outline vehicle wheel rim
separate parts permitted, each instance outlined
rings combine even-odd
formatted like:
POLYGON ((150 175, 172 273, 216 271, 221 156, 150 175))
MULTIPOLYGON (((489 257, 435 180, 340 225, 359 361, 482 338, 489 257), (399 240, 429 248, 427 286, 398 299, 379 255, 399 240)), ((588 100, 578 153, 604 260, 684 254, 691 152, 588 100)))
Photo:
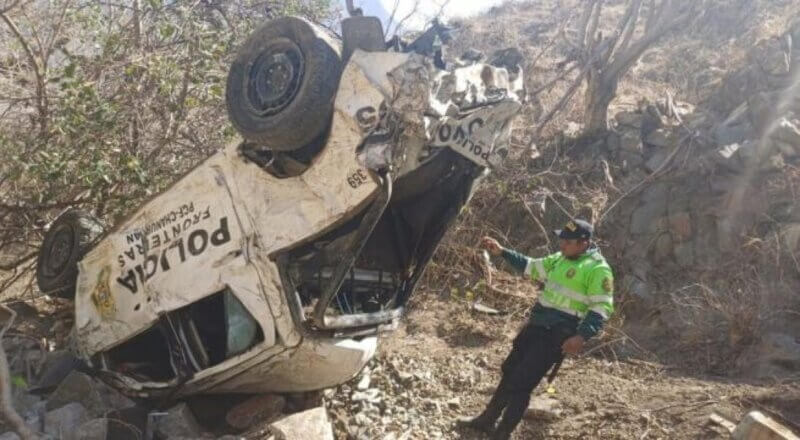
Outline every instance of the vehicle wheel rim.
POLYGON ((54 276, 60 273, 65 267, 69 261, 72 249, 74 245, 74 235, 71 227, 63 227, 56 231, 48 254, 48 258, 45 263, 45 273, 50 276, 54 276))
POLYGON ((274 115, 287 106, 295 97, 300 87, 304 72, 303 56, 299 48, 293 43, 287 40, 270 46, 260 54, 250 66, 247 78, 247 98, 248 102, 258 115, 265 117, 274 115))

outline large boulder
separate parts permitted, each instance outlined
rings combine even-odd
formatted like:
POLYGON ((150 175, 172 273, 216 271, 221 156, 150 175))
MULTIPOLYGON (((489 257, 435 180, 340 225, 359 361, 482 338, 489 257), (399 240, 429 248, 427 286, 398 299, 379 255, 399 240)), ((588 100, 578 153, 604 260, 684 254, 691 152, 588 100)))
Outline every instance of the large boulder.
POLYGON ((620 137, 620 147, 622 151, 625 151, 630 153, 641 154, 643 153, 643 144, 639 132, 625 131, 620 137))
POLYGON ((637 131, 642 127, 643 117, 642 113, 635 112, 623 111, 615 115, 615 119, 618 125, 620 126, 637 129, 637 131))
POLYGON ((755 130, 750 121, 744 121, 743 123, 732 125, 721 124, 715 127, 713 131, 714 140, 719 146, 724 146, 736 143, 740 143, 748 139, 755 137, 755 130))
POLYGON ((800 248, 800 223, 792 223, 781 226, 780 234, 781 240, 785 248, 791 252, 797 252, 800 248))
POLYGON ((671 155, 672 151, 665 149, 659 149, 646 160, 644 167, 648 172, 653 173, 660 170, 665 163, 671 155))
POLYGON ((78 401, 82 402, 93 417, 101 417, 110 411, 135 406, 134 402, 117 391, 103 383, 95 380, 89 376, 78 371, 72 371, 56 389, 48 399, 46 408, 49 410, 56 409, 69 403, 78 401))
POLYGON ((101 417, 92 419, 79 426, 75 432, 75 438, 81 440, 140 440, 146 437, 146 431, 147 409, 136 407, 115 411, 111 411, 107 417, 101 417))
POLYGON ((79 426, 75 432, 75 438, 82 440, 106 440, 108 433, 108 428, 109 420, 105 418, 97 418, 88 421, 79 426))
POLYGON ((255 396, 237 405, 227 412, 226 419, 227 423, 234 428, 243 430, 248 428, 256 423, 271 419, 276 416, 280 415, 286 406, 286 400, 283 396, 274 394, 267 394, 255 396))
POLYGON ((89 420, 89 414, 84 406, 77 402, 73 402, 46 413, 44 419, 44 429, 45 433, 55 438, 68 440, 77 439, 75 435, 77 428, 89 420))
POLYGON ((654 233, 661 229, 662 225, 661 219, 666 215, 669 193, 668 187, 664 184, 660 183, 656 183, 644 190, 640 199, 642 204, 634 210, 630 222, 630 232, 635 235, 650 233, 654 233))
POLYGON ((645 137, 645 143, 651 147, 666 148, 676 145, 678 138, 677 134, 672 130, 668 128, 660 128, 655 130, 645 137))
POLYGON ((767 334, 745 354, 739 358, 739 365, 745 374, 759 378, 766 379, 785 376, 800 370, 800 340, 792 335, 776 332, 767 334))
POLYGON ((749 56, 752 63, 760 67, 762 71, 768 75, 775 76, 784 76, 790 74, 791 54, 785 37, 774 37, 760 42, 750 51, 749 56))
POLYGON ((156 420, 155 432, 165 438, 179 437, 190 438, 200 438, 205 436, 202 428, 197 421, 189 406, 185 403, 180 403, 166 411, 167 414, 160 417, 156 420))
POLYGON ((334 440, 332 427, 324 407, 319 407, 291 415, 276 422, 271 425, 270 429, 276 437, 276 440, 334 440))

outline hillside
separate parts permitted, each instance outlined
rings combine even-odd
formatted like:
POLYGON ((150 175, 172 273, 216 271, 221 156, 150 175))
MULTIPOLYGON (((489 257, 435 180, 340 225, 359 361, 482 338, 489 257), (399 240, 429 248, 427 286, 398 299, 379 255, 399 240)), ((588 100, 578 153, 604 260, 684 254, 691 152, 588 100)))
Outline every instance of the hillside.
MULTIPOLYGON (((488 268, 477 247, 481 236, 491 235, 510 248, 538 257, 558 249, 550 232, 572 217, 586 217, 597 225, 597 241, 615 272, 615 314, 601 335, 590 342, 581 356, 567 358, 549 392, 543 383, 534 394, 536 404, 515 433, 515 439, 696 439, 731 438, 728 430, 708 418, 715 413, 735 422, 755 408, 800 433, 800 165, 800 4, 787 0, 714 0, 685 26, 666 33, 625 72, 609 111, 609 130, 582 135, 585 95, 582 85, 546 125, 539 125, 580 77, 568 61, 576 50, 570 42, 581 7, 581 0, 510 1, 477 17, 450 22, 454 39, 445 49, 445 60, 452 63, 471 48, 488 55, 499 49, 516 46, 523 56, 528 100, 515 124, 506 166, 487 177, 437 250, 396 331, 382 336, 376 356, 353 381, 318 393, 285 395, 278 411, 267 410, 274 402, 245 408, 247 422, 233 428, 229 416, 245 398, 227 395, 184 399, 206 437, 268 439, 271 424, 282 415, 324 404, 337 439, 380 440, 484 438, 452 426, 455 417, 479 412, 499 382, 501 364, 538 293, 497 258, 488 268), (499 314, 476 311, 475 303, 486 305, 499 314)), ((138 40, 132 37, 127 8, 109 16, 121 27, 93 33, 81 28, 109 19, 108 10, 80 10, 69 27, 69 44, 53 45, 48 84, 37 87, 24 51, 6 28, 0 70, 0 145, 11 160, 0 167, 0 294, 21 315, 5 339, 13 376, 32 381, 52 358, 47 353, 68 347, 73 318, 71 302, 42 295, 32 278, 36 254, 47 224, 68 205, 90 209, 110 226, 213 152, 235 139, 235 131, 225 119, 223 78, 234 49, 263 17, 260 8, 228 5, 208 9, 150 10, 138 40)), ((41 425, 46 398, 30 395, 16 382, 14 402, 24 417, 41 425)), ((611 35, 625 12, 625 0, 607 0, 598 33, 611 35)), ((314 2, 289 2, 279 11, 327 19, 314 2)), ((143 403, 146 412, 175 408, 173 400, 143 403)), ((21 14, 17 18, 33 29, 36 21, 21 14)), ((48 10, 47 24, 59 21, 55 10, 48 10)))

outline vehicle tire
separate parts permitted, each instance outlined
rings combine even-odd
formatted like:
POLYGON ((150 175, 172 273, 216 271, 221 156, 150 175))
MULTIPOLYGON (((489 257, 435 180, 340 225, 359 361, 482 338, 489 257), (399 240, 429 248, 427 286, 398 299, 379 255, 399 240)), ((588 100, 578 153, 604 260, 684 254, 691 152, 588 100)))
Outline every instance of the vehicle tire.
POLYGON ((340 44, 323 29, 303 19, 295 17, 282 17, 267 22, 252 34, 240 49, 230 69, 227 80, 226 101, 229 119, 245 140, 263 145, 275 151, 292 151, 310 143, 327 129, 333 115, 333 103, 338 86, 342 68, 340 44))
POLYGON ((103 228, 98 221, 83 211, 75 210, 68 210, 58 217, 53 223, 45 235, 39 254, 37 262, 37 283, 41 292, 53 296, 69 299, 74 298, 76 284, 78 273, 78 262, 90 248, 93 243, 103 232, 103 228))

